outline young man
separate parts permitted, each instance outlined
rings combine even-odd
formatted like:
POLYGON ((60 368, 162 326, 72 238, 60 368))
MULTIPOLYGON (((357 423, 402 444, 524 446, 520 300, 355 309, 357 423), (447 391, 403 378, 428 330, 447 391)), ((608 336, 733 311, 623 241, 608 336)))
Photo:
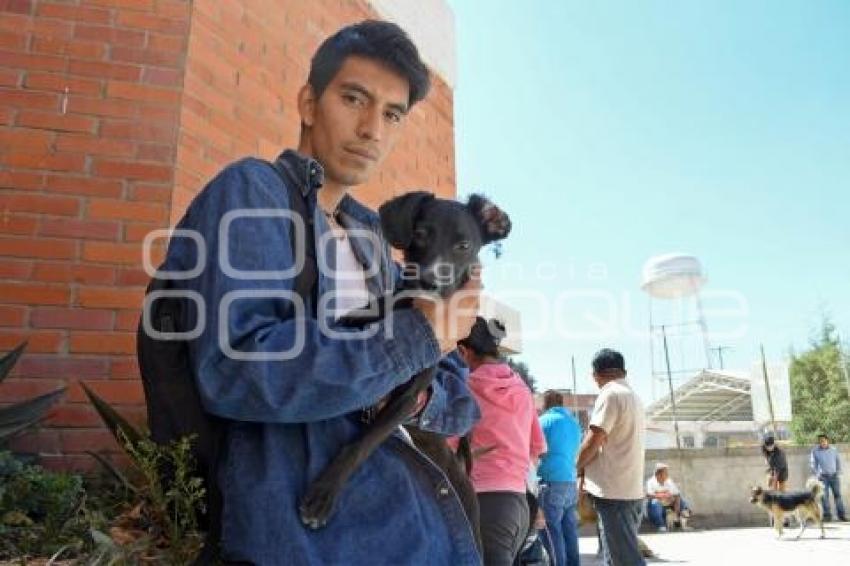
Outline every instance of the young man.
POLYGON ((546 441, 547 450, 541 459, 537 472, 540 479, 540 502, 546 521, 547 528, 544 532, 544 538, 553 557, 553 566, 578 566, 580 562, 578 543, 578 518, 577 514, 578 496, 576 481, 576 463, 581 437, 581 427, 571 413, 563 406, 564 398, 559 392, 552 390, 545 392, 543 398, 545 412, 539 419, 546 441))
POLYGON ((593 377, 600 389, 589 424, 590 429, 581 446, 578 461, 579 472, 584 478, 584 488, 590 495, 598 515, 604 562, 608 566, 632 566, 645 564, 639 548, 637 533, 641 521, 644 496, 643 483, 644 457, 644 410, 642 404, 625 380, 626 373, 623 355, 611 349, 602 349, 593 358, 593 377))
POLYGON ((428 398, 415 420, 418 427, 445 434, 464 435, 478 417, 478 409, 466 386, 466 374, 454 357, 444 358, 469 331, 475 319, 480 282, 474 279, 463 291, 472 296, 466 305, 415 299, 415 308, 391 311, 383 321, 362 329, 343 328, 335 322, 340 313, 393 289, 397 272, 380 232, 378 216, 349 195, 351 189, 368 181, 400 136, 408 110, 429 91, 428 72, 408 36, 393 23, 366 21, 342 29, 323 43, 313 57, 309 78, 297 97, 302 133, 297 151, 287 150, 277 159, 283 176, 262 160, 247 158, 225 168, 194 200, 178 227, 201 234, 203 247, 189 238, 172 238, 163 269, 173 273, 199 267, 200 274, 176 283, 203 300, 203 309, 191 319, 206 315, 201 335, 190 343, 190 358, 205 410, 225 423, 217 476, 223 502, 220 553, 225 562, 262 565, 399 564, 480 564, 480 560, 466 515, 443 473, 399 434, 389 439, 364 462, 340 494, 327 526, 310 529, 299 518, 299 504, 308 486, 346 444, 360 436, 366 411, 425 367, 440 365, 428 398), (315 233, 316 262, 319 270, 316 285, 303 308, 295 308, 293 245, 287 213, 298 191, 303 195, 315 233))
POLYGON ((647 512, 651 523, 661 532, 667 532, 667 511, 672 510, 676 515, 676 519, 683 530, 687 530, 687 520, 690 516, 690 511, 680 492, 679 488, 670 477, 667 464, 658 462, 655 466, 655 472, 646 482, 647 512))
POLYGON ((840 483, 841 463, 838 451, 830 445, 827 433, 822 433, 818 435, 818 446, 812 449, 810 457, 811 472, 824 484, 824 492, 822 497, 823 511, 823 518, 827 521, 831 520, 831 511, 829 501, 829 492, 832 492, 839 521, 846 521, 847 519, 840 489, 840 483))

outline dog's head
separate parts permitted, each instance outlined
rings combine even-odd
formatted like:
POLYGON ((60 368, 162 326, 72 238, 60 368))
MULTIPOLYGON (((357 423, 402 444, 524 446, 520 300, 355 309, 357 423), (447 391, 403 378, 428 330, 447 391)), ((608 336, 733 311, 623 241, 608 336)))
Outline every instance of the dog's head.
POLYGON ((405 287, 424 289, 447 295, 461 286, 468 280, 471 269, 479 263, 478 252, 486 244, 499 241, 507 237, 511 229, 511 221, 505 213, 485 197, 477 194, 472 195, 465 204, 452 200, 436 198, 432 193, 418 191, 402 195, 387 202, 379 208, 382 231, 390 245, 403 251, 405 264, 405 287))
POLYGON ((751 488, 751 495, 750 502, 753 504, 757 504, 761 503, 763 499, 764 491, 760 486, 756 486, 751 488))

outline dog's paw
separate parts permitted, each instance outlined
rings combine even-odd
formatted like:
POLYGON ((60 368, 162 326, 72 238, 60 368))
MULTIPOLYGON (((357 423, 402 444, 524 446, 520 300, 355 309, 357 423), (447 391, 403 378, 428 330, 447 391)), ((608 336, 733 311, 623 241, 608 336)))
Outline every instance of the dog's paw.
POLYGON ((310 486, 299 507, 300 516, 303 524, 309 528, 316 530, 325 526, 333 511, 336 498, 336 490, 330 485, 320 482, 316 482, 310 486))

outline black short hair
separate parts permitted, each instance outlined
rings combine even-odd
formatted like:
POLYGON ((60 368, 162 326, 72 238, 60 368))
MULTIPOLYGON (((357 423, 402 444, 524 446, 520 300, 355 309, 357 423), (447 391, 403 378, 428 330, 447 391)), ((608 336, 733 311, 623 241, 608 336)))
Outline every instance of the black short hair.
POLYGON ((554 407, 563 407, 564 401, 564 396, 559 392, 555 390, 547 390, 543 395, 544 410, 550 409, 554 407))
POLYGON ((428 69, 421 59, 417 48, 403 29, 394 23, 375 20, 366 20, 342 28, 323 42, 313 56, 307 82, 313 88, 316 98, 320 97, 349 56, 360 56, 375 60, 385 65, 405 78, 409 85, 408 107, 425 98, 430 88, 430 79, 428 69))
POLYGON ((488 320, 478 316, 468 337, 461 340, 458 343, 472 350, 478 356, 485 356, 499 357, 499 346, 502 340, 506 335, 506 330, 503 322, 495 318, 488 320))
POLYGON ((595 373, 604 373, 613 370, 625 371, 625 363, 622 354, 612 349, 605 348, 596 353, 592 361, 592 366, 595 373))

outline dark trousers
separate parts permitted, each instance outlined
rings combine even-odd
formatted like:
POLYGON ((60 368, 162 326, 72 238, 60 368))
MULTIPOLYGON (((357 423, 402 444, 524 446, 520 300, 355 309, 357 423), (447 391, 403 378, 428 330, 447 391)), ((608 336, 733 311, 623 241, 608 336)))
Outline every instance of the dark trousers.
POLYGON ((481 533, 483 545, 485 566, 511 566, 521 547, 529 528, 529 510, 525 493, 503 492, 483 492, 478 494, 480 513, 481 533))

